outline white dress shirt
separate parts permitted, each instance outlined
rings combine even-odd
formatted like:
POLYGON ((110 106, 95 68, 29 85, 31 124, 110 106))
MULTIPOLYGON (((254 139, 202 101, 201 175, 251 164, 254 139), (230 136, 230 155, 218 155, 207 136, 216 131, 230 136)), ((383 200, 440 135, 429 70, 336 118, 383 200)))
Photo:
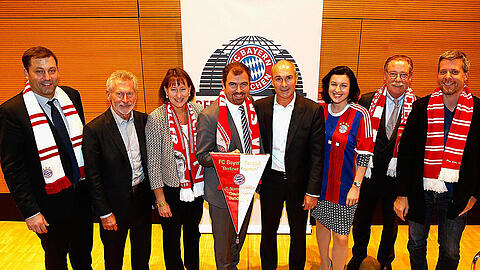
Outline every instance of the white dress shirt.
POLYGON ((274 101, 273 111, 272 128, 273 133, 272 144, 272 169, 278 171, 285 172, 285 154, 288 131, 290 123, 296 97, 296 93, 294 93, 294 96, 291 102, 285 107, 281 105, 277 102, 277 96, 275 96, 274 101))
MULTIPOLYGON (((394 99, 389 93, 390 92, 386 91, 386 95, 385 114, 385 125, 387 124, 390 118, 392 112, 395 106, 394 99)), ((403 93, 400 97, 396 98, 398 101, 398 103, 399 109, 397 113, 396 118, 398 121, 398 116, 401 112, 402 107, 405 95, 405 93, 403 93)))
MULTIPOLYGON (((227 99, 225 99, 226 104, 229 111, 232 117, 238 133, 242 144, 242 148, 245 148, 244 136, 242 127, 241 112, 239 109, 240 106, 243 106, 245 110, 244 109, 247 118, 248 120, 248 113, 247 113, 245 101, 240 105, 236 105, 232 103, 227 99)), ((247 124, 249 124, 248 122, 247 120, 247 124)))

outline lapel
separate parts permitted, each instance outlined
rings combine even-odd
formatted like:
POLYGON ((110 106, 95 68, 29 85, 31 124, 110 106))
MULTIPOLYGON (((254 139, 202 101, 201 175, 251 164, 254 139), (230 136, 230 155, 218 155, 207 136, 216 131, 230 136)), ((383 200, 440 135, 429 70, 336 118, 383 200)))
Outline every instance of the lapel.
POLYGON ((110 137, 121 153, 126 160, 129 160, 124 143, 117 125, 114 118, 113 117, 110 107, 109 107, 105 113, 106 131, 110 136, 110 137))
POLYGON ((298 129, 301 125, 303 116, 304 116, 305 110, 305 102, 304 97, 297 94, 296 97, 295 104, 294 102, 294 107, 290 121, 285 152, 287 152, 291 143, 298 129))
POLYGON ((143 162, 146 161, 146 147, 145 130, 145 126, 144 121, 140 114, 141 113, 135 112, 137 111, 133 111, 135 129, 137 134, 142 161, 142 166, 144 166, 143 162))
POLYGON ((263 112, 264 116, 262 118, 262 125, 265 127, 262 129, 266 131, 266 138, 270 141, 265 141, 263 146, 268 148, 264 150, 267 153, 272 153, 273 137, 273 110, 275 95, 273 95, 268 101, 268 102, 263 112))

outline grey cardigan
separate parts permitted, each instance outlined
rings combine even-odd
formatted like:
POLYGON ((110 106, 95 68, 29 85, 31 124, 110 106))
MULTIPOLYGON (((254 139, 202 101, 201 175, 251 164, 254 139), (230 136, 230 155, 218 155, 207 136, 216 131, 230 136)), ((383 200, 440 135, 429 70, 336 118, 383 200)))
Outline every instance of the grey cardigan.
MULTIPOLYGON (((175 187, 179 187, 180 183, 178 177, 176 163, 174 157, 174 149, 170 134, 166 111, 166 105, 164 104, 153 111, 148 117, 145 132, 146 137, 147 159, 149 177, 151 189, 154 190, 164 186, 175 187)), ((190 102, 194 111, 194 117, 198 117, 198 114, 204 109, 201 105, 194 102, 190 102)))

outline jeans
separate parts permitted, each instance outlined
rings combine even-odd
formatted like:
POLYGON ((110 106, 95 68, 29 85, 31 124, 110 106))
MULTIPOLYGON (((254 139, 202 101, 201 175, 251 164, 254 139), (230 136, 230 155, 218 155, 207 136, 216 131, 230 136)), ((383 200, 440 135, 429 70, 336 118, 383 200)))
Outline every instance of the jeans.
POLYGON ((462 234, 466 224, 466 213, 453 219, 446 218, 449 204, 452 199, 452 195, 447 192, 443 193, 438 193, 431 191, 424 191, 425 209, 426 207, 424 224, 419 223, 409 220, 409 238, 407 246, 410 256, 411 269, 426 270, 428 269, 426 257, 427 245, 427 240, 430 228, 430 224, 435 208, 437 209, 438 232, 439 256, 436 267, 437 270, 444 269, 457 269, 460 257, 460 242, 462 234))

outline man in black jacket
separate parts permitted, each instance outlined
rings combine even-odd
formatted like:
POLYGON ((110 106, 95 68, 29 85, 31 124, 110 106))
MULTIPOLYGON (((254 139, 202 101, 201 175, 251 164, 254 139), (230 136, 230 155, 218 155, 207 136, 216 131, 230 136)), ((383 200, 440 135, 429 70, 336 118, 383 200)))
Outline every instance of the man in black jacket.
POLYGON ((473 206, 480 195, 480 162, 478 158, 480 151, 480 100, 472 95, 465 84, 469 75, 469 61, 464 53, 456 50, 443 53, 438 60, 438 88, 430 95, 416 101, 406 125, 399 151, 397 197, 394 206, 396 214, 403 220, 407 217, 409 225, 409 240, 407 245, 410 255, 411 269, 427 269, 426 248, 431 219, 435 208, 437 209, 439 254, 436 269, 456 269, 460 258, 460 244, 461 236, 466 224, 466 214, 473 206))
POLYGON ((93 237, 93 228, 89 198, 83 171, 83 156, 81 152, 84 115, 79 92, 69 87, 58 87, 59 78, 57 57, 49 49, 42 47, 33 47, 24 52, 22 59, 25 75, 28 81, 23 91, 0 106, 0 152, 2 169, 11 193, 29 229, 37 233, 45 253, 45 269, 67 269, 67 253, 73 269, 91 269, 91 253, 93 237))
POLYGON ((393 55, 386 60, 384 66, 384 83, 381 88, 376 91, 362 95, 359 103, 370 111, 375 145, 373 158, 361 187, 358 207, 356 211, 353 227, 353 233, 354 245, 352 249, 353 256, 348 265, 348 270, 359 269, 361 263, 367 256, 367 249, 370 237, 370 229, 374 213, 378 204, 381 204, 383 223, 381 241, 378 249, 377 258, 381 265, 381 269, 391 269, 391 264, 394 259, 394 247, 397 234, 398 223, 393 208, 393 203, 396 197, 395 188, 396 177, 395 168, 399 141, 415 97, 413 90, 409 88, 412 78, 413 63, 410 57, 403 55, 393 55))

